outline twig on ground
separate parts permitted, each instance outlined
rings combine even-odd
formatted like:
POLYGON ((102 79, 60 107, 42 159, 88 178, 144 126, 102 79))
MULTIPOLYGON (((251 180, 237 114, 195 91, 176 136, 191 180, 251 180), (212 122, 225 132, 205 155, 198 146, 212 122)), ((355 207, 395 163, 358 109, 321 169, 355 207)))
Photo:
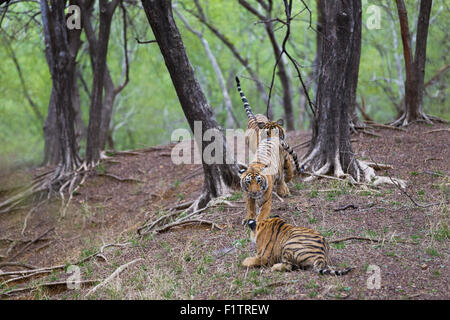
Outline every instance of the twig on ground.
POLYGON ((213 222, 205 220, 202 220, 196 219, 194 220, 187 220, 179 222, 175 222, 171 224, 165 226, 161 228, 156 230, 157 233, 162 233, 167 231, 172 228, 177 227, 188 224, 197 224, 199 225, 206 224, 211 226, 211 230, 215 228, 219 230, 222 230, 223 228, 218 226, 218 225, 213 222))
MULTIPOLYGON (((350 236, 345 238, 327 241, 330 243, 338 243, 351 240, 367 241, 380 243, 381 242, 386 242, 386 239, 376 239, 365 237, 350 236)), ((407 244, 418 244, 416 243, 411 241, 401 240, 392 240, 392 242, 395 242, 407 244)))
POLYGON ((44 200, 35 206, 31 209, 29 211, 26 216, 24 220, 23 227, 21 232, 22 236, 23 236, 27 227, 27 223, 29 218, 33 212, 37 210, 43 203, 47 202, 48 199, 46 199, 44 200))
POLYGON ((107 278, 90 290, 85 296, 86 297, 87 297, 94 293, 100 288, 104 286, 116 277, 127 268, 132 265, 136 263, 145 260, 142 258, 138 258, 119 267, 107 278))
POLYGON ((144 181, 142 180, 137 179, 133 178, 122 178, 117 176, 113 174, 107 173, 98 173, 98 176, 104 176, 109 177, 113 179, 117 180, 121 182, 131 182, 144 183, 144 181))
MULTIPOLYGON (((33 286, 21 288, 14 289, 0 293, 0 295, 5 296, 9 296, 13 294, 24 292, 36 289, 42 287, 50 287, 63 286, 67 286, 68 283, 66 279, 65 281, 60 281, 43 283, 37 284, 33 286)), ((71 284, 78 285, 76 284, 83 285, 95 283, 101 281, 96 279, 97 280, 85 280, 73 282, 70 282, 71 284)))
MULTIPOLYGON (((442 202, 437 202, 429 204, 421 204, 415 201, 412 196, 407 193, 406 190, 396 183, 386 169, 385 172, 388 176, 391 181, 395 186, 398 189, 411 200, 412 203, 417 206, 423 208, 427 208, 436 205, 440 204, 442 202)), ((369 156, 374 163, 378 166, 376 162, 376 161, 373 160, 369 151, 369 156)))
POLYGON ((364 121, 368 124, 373 127, 378 127, 388 129, 400 131, 406 132, 407 130, 403 128, 399 127, 397 127, 389 125, 376 123, 369 121, 364 121))
POLYGON ((21 254, 33 244, 38 241, 46 235, 55 229, 55 227, 52 227, 27 244, 21 249, 16 253, 10 257, 9 256, 9 260, 11 260, 15 258, 21 254))
POLYGON ((450 132, 450 128, 443 128, 439 129, 432 130, 425 132, 425 134, 427 134, 432 133, 445 131, 450 132))
POLYGON ((37 269, 38 267, 28 264, 17 262, 3 262, 5 263, 0 263, 0 268, 5 267, 9 267, 13 266, 22 267, 29 269, 37 269))

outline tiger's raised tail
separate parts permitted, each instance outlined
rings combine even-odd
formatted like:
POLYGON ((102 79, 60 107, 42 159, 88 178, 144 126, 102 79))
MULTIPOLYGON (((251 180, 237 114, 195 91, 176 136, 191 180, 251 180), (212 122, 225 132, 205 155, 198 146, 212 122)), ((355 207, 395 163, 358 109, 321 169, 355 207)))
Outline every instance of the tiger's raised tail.
POLYGON ((240 85, 240 81, 238 77, 236 75, 236 80, 238 92, 239 92, 248 118, 253 118, 256 122, 256 118, 242 90, 240 85))
POLYGON ((284 140, 280 139, 280 142, 282 146, 291 156, 294 162, 296 170, 297 173, 300 174, 304 172, 304 166, 300 166, 299 162, 298 161, 298 157, 296 153, 284 140))

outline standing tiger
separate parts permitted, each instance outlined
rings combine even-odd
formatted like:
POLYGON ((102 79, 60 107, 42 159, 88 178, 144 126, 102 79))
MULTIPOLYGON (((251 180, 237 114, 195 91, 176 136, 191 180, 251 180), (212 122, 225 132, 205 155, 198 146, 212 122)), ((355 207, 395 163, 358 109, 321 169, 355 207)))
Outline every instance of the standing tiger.
POLYGON ((271 271, 290 271, 296 268, 306 269, 310 268, 319 274, 344 275, 351 271, 354 268, 348 268, 341 270, 334 270, 329 267, 329 246, 325 238, 318 231, 303 227, 297 227, 289 224, 279 218, 271 218, 263 220, 249 220, 247 224, 250 229, 250 238, 257 246, 257 256, 253 257, 249 257, 242 261, 242 265, 246 267, 271 266, 271 271))
POLYGON ((241 170, 241 178, 240 183, 245 195, 247 215, 243 222, 244 224, 250 219, 255 219, 259 210, 258 219, 264 219, 268 217, 271 211, 272 199, 272 191, 276 185, 276 193, 282 197, 287 197, 290 193, 287 183, 293 178, 293 167, 287 152, 280 152, 280 138, 269 138, 261 141, 258 147, 255 158, 249 165, 247 170, 241 170))
POLYGON ((286 141, 286 134, 283 126, 284 122, 282 118, 277 121, 270 121, 264 114, 254 114, 241 88, 239 78, 236 77, 237 88, 240 95, 248 118, 247 127, 245 134, 245 143, 248 147, 251 153, 256 154, 260 141, 268 138, 279 137, 282 142, 280 144, 280 152, 285 153, 289 153, 293 158, 297 173, 302 173, 303 171, 298 162, 297 154, 289 146, 286 141))

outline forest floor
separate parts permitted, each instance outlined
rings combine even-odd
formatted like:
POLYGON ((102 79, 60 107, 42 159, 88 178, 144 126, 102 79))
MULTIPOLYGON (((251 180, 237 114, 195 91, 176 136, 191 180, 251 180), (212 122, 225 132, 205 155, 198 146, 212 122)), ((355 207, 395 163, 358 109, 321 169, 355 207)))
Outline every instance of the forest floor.
MULTIPOLYGON (((340 268, 351 266, 356 268, 349 274, 341 277, 321 276, 306 270, 272 274, 269 268, 247 269, 240 265, 244 258, 255 254, 256 246, 248 240, 248 230, 240 224, 245 214, 242 192, 238 190, 223 203, 218 203, 201 214, 201 219, 212 221, 219 227, 193 225, 173 228, 166 232, 139 236, 136 231, 146 221, 153 221, 168 213, 169 208, 196 198, 202 190, 203 180, 201 165, 173 165, 170 156, 172 145, 112 156, 113 162, 104 162, 97 171, 98 175, 88 179, 75 195, 64 218, 60 217, 61 200, 57 199, 42 205, 32 212, 27 208, 1 215, 0 220, 0 299, 386 299, 449 299, 449 198, 450 194, 449 175, 450 170, 449 125, 411 124, 407 131, 384 129, 374 130, 379 137, 362 134, 352 136, 353 148, 359 158, 392 165, 388 175, 407 181, 406 193, 420 205, 415 205, 406 194, 393 185, 382 185, 377 189, 349 185, 345 182, 323 179, 306 183, 298 176, 289 184, 292 195, 282 201, 274 199, 272 214, 277 214, 292 224, 317 229, 329 240, 355 236, 374 240, 351 240, 330 245, 333 265, 340 268), (69 276, 65 267, 29 277, 7 277, 1 273, 24 269, 24 265, 13 266, 11 262, 26 264, 30 268, 55 266, 60 264, 66 266, 86 258, 84 262, 78 264, 80 280, 95 280, 71 291, 64 283, 69 276), (88 296, 89 290, 112 274, 117 268, 138 258, 117 277, 88 296), (380 288, 373 288, 375 274, 379 274, 380 288), (336 210, 348 205, 354 205, 344 210, 336 210), (133 178, 121 182, 116 178, 133 178), (106 244, 121 244, 102 248, 106 244), (28 214, 26 229, 23 224, 28 214)), ((3 190, 44 169, 16 172, 1 172, 0 181, 3 190)), ((309 139, 308 132, 289 133, 290 145, 296 145, 309 139)), ((296 149, 300 156, 307 149, 296 149)), ((382 169, 378 175, 387 175, 382 169)), ((7 196, 0 193, 0 200, 7 196)))

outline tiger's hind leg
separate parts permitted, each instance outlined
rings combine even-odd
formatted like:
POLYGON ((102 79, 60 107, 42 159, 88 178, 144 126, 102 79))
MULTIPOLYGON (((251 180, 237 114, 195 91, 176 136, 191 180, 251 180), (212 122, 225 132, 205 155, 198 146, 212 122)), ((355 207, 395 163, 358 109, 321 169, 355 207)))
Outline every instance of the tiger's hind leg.
POLYGON ((279 272, 292 271, 293 268, 292 264, 284 262, 280 263, 278 263, 273 265, 271 269, 272 272, 279 271, 279 272))
POLYGON ((277 185, 276 191, 279 196, 285 198, 283 197, 287 197, 290 195, 290 191, 285 181, 283 180, 281 180, 277 185))
POLYGON ((294 168, 292 163, 289 158, 289 156, 286 152, 285 154, 284 161, 284 182, 288 183, 289 182, 292 180, 294 173, 294 168))

